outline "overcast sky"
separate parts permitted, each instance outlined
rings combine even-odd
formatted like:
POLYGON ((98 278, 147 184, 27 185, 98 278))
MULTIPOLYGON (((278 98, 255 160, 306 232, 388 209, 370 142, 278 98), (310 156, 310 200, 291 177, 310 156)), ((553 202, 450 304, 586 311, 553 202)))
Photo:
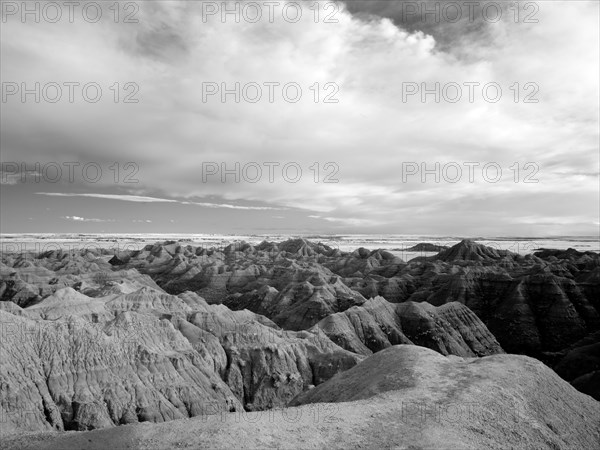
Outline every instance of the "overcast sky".
POLYGON ((471 10, 462 2, 355 1, 346 3, 300 2, 300 8, 277 1, 272 14, 265 3, 241 4, 239 24, 234 14, 221 18, 221 2, 122 2, 116 18, 113 2, 102 3, 102 17, 94 24, 95 8, 74 9, 71 23, 66 5, 55 24, 56 9, 41 9, 39 24, 32 15, 21 17, 21 2, 2 2, 1 232, 376 233, 499 236, 596 235, 599 229, 599 5, 597 1, 521 3, 520 10, 484 5, 471 10), (232 90, 240 83, 238 104, 233 92, 221 98, 221 85, 232 90), (38 103, 33 92, 22 97, 22 87, 35 91, 35 83, 40 83, 38 103), (222 179, 222 164, 231 172, 222 179), (63 97, 53 103, 59 86, 63 97), (436 83, 440 83, 438 103, 435 97, 436 83), (263 97, 255 101, 259 86, 263 97), (432 91, 423 98, 422 88, 432 91))

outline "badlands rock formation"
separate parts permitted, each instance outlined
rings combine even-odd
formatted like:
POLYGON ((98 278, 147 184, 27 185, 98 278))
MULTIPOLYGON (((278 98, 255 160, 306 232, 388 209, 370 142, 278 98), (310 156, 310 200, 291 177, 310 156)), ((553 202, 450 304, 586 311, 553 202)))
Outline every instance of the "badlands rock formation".
POLYGON ((462 356, 483 356, 503 352, 495 338, 473 312, 460 303, 449 303, 436 308, 427 303, 406 302, 399 304, 390 303, 381 297, 377 297, 366 302, 361 306, 356 306, 341 313, 332 314, 318 323, 316 327, 321 330, 333 341, 346 349, 365 356, 397 344, 415 344, 433 349, 444 355, 452 354, 462 356))
POLYGON ((5 420, 2 425, 3 431, 20 430, 81 430, 110 427, 115 425, 141 421, 164 421, 201 414, 205 404, 220 410, 241 410, 241 404, 226 385, 193 350, 191 344, 166 321, 146 315, 123 313, 104 323, 91 323, 75 316, 69 320, 37 321, 0 311, 0 317, 6 330, 0 351, 3 362, 0 371, 2 381, 1 400, 2 413, 5 420))
POLYGON ((293 400, 294 407, 252 413, 236 412, 174 421, 167 424, 131 424, 116 429, 77 433, 14 436, 2 441, 6 449, 79 449, 132 448, 157 449, 187 447, 192 448, 362 448, 495 449, 516 448, 591 449, 600 447, 600 403, 577 391, 540 362, 526 356, 500 355, 476 358, 445 357, 429 349, 407 344, 387 348, 293 400))
POLYGON ((358 249, 352 252, 345 252, 302 239, 294 239, 280 243, 264 242, 255 246, 243 242, 231 245, 220 251, 170 243, 145 247, 142 251, 119 255, 119 270, 135 268, 153 278, 163 289, 175 294, 188 290, 196 292, 212 303, 222 303, 233 309, 247 309, 268 317, 281 327, 294 330, 309 329, 325 318, 364 304, 369 299, 379 296, 392 303, 425 302, 438 306, 453 302, 462 303, 477 315, 506 351, 533 356, 553 365, 557 363, 556 353, 563 352, 580 340, 600 329, 600 255, 590 252, 543 250, 524 256, 465 240, 430 257, 419 257, 407 263, 385 250, 358 249))
POLYGON ((406 251, 417 252, 417 251, 428 252, 439 252, 447 249, 450 247, 445 246, 437 245, 429 243, 420 243, 406 249, 406 251))
POLYGON ((5 337, 0 348, 3 363, 0 372, 2 381, 1 404, 8 429, 93 429, 140 421, 158 422, 222 411, 262 409, 283 405, 304 389, 356 364, 361 358, 336 346, 323 334, 283 331, 266 319, 248 311, 233 312, 224 306, 209 305, 194 293, 186 293, 178 297, 147 287, 135 291, 99 297, 89 297, 70 288, 63 288, 36 304, 24 309, 14 305, 0 311, 5 337))
POLYGON ((569 381, 579 390, 593 397, 600 401, 600 332, 596 332, 558 353, 560 358, 558 362, 555 366, 555 369, 560 376, 569 381))
POLYGON ((103 255, 101 251, 68 251, 55 250, 45 252, 41 254, 25 253, 19 254, 3 253, 0 265, 0 300, 5 301, 11 301, 22 307, 26 307, 37 303, 57 290, 66 287, 73 287, 79 290, 85 290, 90 286, 105 286, 105 282, 115 281, 137 287, 147 286, 155 288, 159 288, 151 277, 141 274, 135 270, 122 270, 113 271, 113 266, 107 261, 112 257, 103 255))
POLYGON ((348 253, 300 238, 278 243, 236 243, 219 250, 165 242, 130 251, 90 250, 75 252, 54 251, 41 254, 3 254, 0 269, 0 311, 4 336, 0 344, 0 404, 3 417, 2 431, 92 429, 145 421, 158 422, 230 411, 258 411, 286 406, 297 395, 356 365, 366 357, 400 343, 428 347, 442 355, 485 356, 505 351, 528 354, 543 360, 577 388, 597 398, 600 277, 600 256, 591 252, 543 250, 533 255, 522 256, 464 241, 434 256, 405 262, 389 251, 360 249, 348 253))
MULTIPOLYGON (((187 291, 174 295, 166 293, 151 277, 166 285, 176 279, 174 273, 187 273, 176 269, 178 256, 187 253, 177 244, 165 244, 134 255, 151 263, 142 266, 148 273, 142 274, 130 266, 132 256, 87 252, 83 254, 55 252, 42 254, 35 258, 13 255, 3 259, 3 283, 19 280, 23 289, 5 290, 0 309, 6 336, 0 347, 2 357, 0 403, 5 420, 2 430, 84 430, 145 421, 159 422, 224 411, 261 410, 284 406, 299 393, 353 366, 371 352, 336 346, 321 327, 301 331, 285 330, 266 317, 247 310, 232 311, 225 305, 209 304, 195 292, 187 291), (19 294, 36 292, 35 298, 19 294)), ((475 354, 482 343, 469 337, 481 332, 472 314, 447 320, 437 313, 432 320, 427 312, 417 315, 407 310, 393 312, 389 320, 396 321, 417 344, 430 346, 444 353, 475 354)), ((309 284, 329 294, 313 295, 316 300, 323 297, 337 306, 342 305, 347 295, 363 304, 366 300, 343 284, 336 274, 322 279, 323 268, 316 274, 287 257, 281 262, 294 270, 284 270, 271 282, 283 292, 292 292, 298 284, 309 284)), ((238 274, 229 278, 226 286, 260 284, 255 276, 234 267, 238 274)), ((283 248, 317 257, 328 250, 318 247, 319 252, 311 253, 310 247, 294 245, 283 248)), ((488 351, 502 352, 497 344, 488 351)), ((268 267, 269 271, 277 273, 278 267, 268 267)), ((296 317, 293 309, 287 317, 296 317)), ((425 307, 414 305, 420 312, 425 307)), ((287 311, 281 304, 278 311, 287 311)))

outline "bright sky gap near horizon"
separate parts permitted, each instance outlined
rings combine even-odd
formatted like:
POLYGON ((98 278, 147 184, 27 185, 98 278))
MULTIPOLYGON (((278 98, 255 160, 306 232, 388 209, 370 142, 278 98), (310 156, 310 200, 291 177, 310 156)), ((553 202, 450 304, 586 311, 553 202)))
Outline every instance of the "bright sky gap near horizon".
POLYGON ((24 20, 3 6, 0 26, 2 63, 0 229, 1 233, 312 233, 507 236, 598 235, 600 226, 599 131, 599 2, 536 1, 535 22, 522 19, 533 12, 520 3, 519 20, 513 20, 515 11, 504 5, 500 21, 486 20, 479 9, 454 23, 441 17, 407 14, 405 1, 320 2, 302 2, 302 16, 295 22, 282 18, 280 1, 272 22, 265 10, 259 21, 222 19, 219 13, 207 15, 207 2, 154 1, 136 3, 135 24, 123 21, 129 11, 121 9, 118 22, 107 5, 99 22, 84 21, 79 10, 70 24, 64 10, 61 22, 24 20), (206 92, 222 84, 261 85, 265 97, 255 103, 206 92), (102 98, 94 103, 83 100, 78 86, 70 103, 66 83, 95 83, 102 87, 102 98), (296 82, 303 94, 295 104, 283 99, 280 86, 296 82), (502 87, 502 97, 494 103, 482 97, 481 86, 488 82, 502 87), (439 102, 417 91, 424 84, 431 89, 437 82, 446 87, 439 102), (41 83, 41 101, 9 89, 35 86, 41 83), (54 103, 45 100, 61 85, 64 98, 54 103), (463 99, 448 101, 455 85, 463 87, 463 99), (278 83, 272 104, 264 83, 278 83), (477 83, 473 102, 467 99, 468 84, 477 83), (138 103, 122 101, 132 93, 138 103), (538 103, 523 102, 531 93, 538 103), (338 102, 325 103, 328 93, 338 102), (503 172, 497 181, 495 167, 503 172))

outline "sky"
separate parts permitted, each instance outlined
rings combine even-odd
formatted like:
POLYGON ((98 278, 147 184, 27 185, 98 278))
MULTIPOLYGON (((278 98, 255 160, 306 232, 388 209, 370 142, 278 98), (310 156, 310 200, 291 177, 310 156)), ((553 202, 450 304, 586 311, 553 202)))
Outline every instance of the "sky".
POLYGON ((2 2, 1 43, 1 232, 94 233, 373 233, 492 236, 598 235, 600 230, 599 129, 599 5, 598 1, 506 3, 363 1, 344 2, 236 2, 164 1, 106 2, 69 8, 60 2, 48 7, 44 2, 2 2))

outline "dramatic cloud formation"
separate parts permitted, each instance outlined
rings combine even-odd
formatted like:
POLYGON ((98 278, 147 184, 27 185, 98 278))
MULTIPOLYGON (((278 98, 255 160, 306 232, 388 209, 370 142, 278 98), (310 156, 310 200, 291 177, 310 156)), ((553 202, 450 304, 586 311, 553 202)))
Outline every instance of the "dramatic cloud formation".
MULTIPOLYGON (((188 232, 286 231, 305 232, 370 232, 493 235, 597 234, 599 210, 598 147, 599 46, 597 2, 542 2, 518 15, 506 5, 499 20, 492 21, 494 10, 479 6, 453 23, 440 15, 406 12, 406 2, 358 1, 320 5, 318 20, 309 3, 302 3, 302 17, 295 23, 282 17, 286 2, 275 7, 272 24, 266 7, 256 24, 249 8, 237 24, 233 15, 207 14, 209 2, 155 1, 140 3, 136 23, 116 23, 108 8, 99 23, 89 23, 76 15, 73 23, 25 22, 8 15, 2 26, 2 80, 12 88, 40 84, 43 95, 53 96, 58 83, 64 97, 56 103, 10 94, 2 105, 2 162, 26 162, 26 168, 3 167, 2 196, 2 231, 20 231, 22 222, 40 232, 42 224, 62 231, 67 216, 108 216, 116 222, 102 225, 104 230, 125 231, 135 218, 156 227, 141 231, 188 232), (98 103, 88 103, 82 96, 95 94, 94 87, 81 91, 85 83, 96 83, 103 91, 98 103), (21 170, 42 172, 42 182, 22 181, 21 170), (35 222, 27 221, 41 204, 52 208, 35 222), (64 167, 60 176, 44 166, 50 162, 64 167), (69 82, 81 83, 73 88, 73 103, 69 102, 69 82), (297 102, 286 101, 296 96, 298 86, 303 91, 297 102), (240 91, 223 95, 223 88, 234 90, 238 82, 240 91), (267 211, 282 210, 277 217, 267 211)), ((449 13, 448 2, 429 2, 421 8, 436 8, 449 13)))

